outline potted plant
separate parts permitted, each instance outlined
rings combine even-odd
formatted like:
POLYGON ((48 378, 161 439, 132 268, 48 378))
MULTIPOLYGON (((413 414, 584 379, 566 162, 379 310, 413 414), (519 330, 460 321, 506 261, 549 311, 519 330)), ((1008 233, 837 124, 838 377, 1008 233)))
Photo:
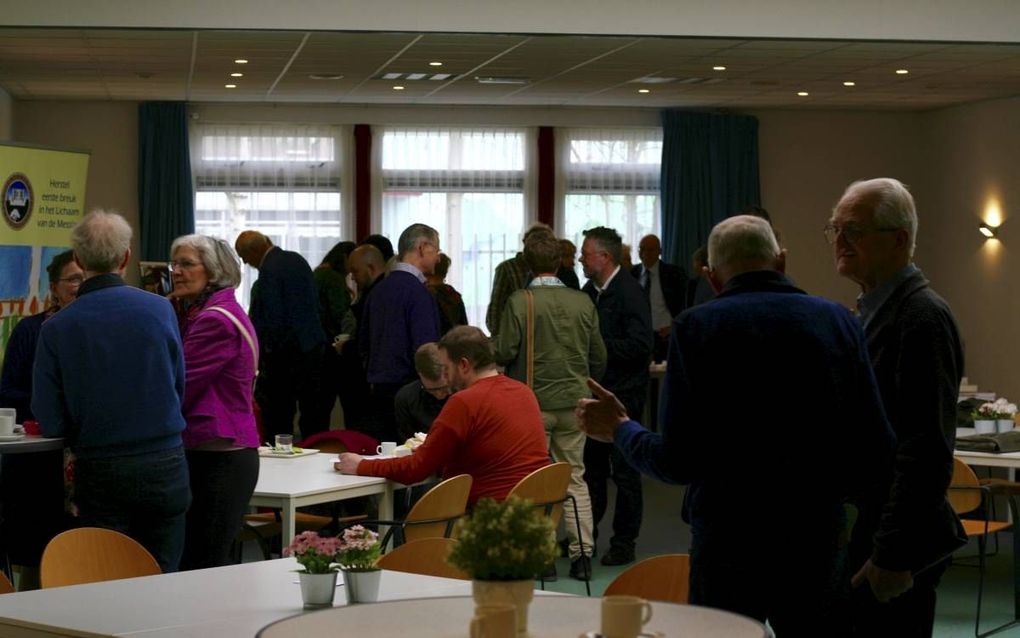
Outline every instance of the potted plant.
POLYGON ((993 402, 987 402, 980 405, 972 414, 975 429, 978 434, 990 434, 996 432, 996 422, 999 417, 999 406, 993 402))
POLYGON ((381 573, 376 564, 382 552, 377 533, 360 525, 355 525, 344 530, 339 540, 340 545, 336 557, 336 562, 340 564, 343 575, 348 604, 362 602, 377 602, 381 573))
POLYGON ((1007 399, 1000 397, 991 405, 995 406, 996 416, 996 430, 1001 433, 1010 431, 1014 429, 1015 423, 1014 419, 1017 412, 1017 405, 1010 403, 1007 399))
POLYGON ((471 516, 460 520, 454 530, 458 541, 451 550, 448 561, 471 576, 474 598, 477 605, 492 604, 514 604, 517 609, 517 628, 519 633, 526 633, 528 608, 533 595, 535 575, 543 572, 557 556, 557 548, 551 519, 535 508, 531 501, 512 497, 500 503, 490 499, 482 499, 476 504, 471 516))
POLYGON ((333 537, 322 537, 312 531, 307 531, 295 537, 289 546, 283 550, 284 556, 293 556, 303 568, 299 573, 302 596, 305 608, 331 607, 333 603, 337 576, 336 556, 340 548, 340 539, 333 537))

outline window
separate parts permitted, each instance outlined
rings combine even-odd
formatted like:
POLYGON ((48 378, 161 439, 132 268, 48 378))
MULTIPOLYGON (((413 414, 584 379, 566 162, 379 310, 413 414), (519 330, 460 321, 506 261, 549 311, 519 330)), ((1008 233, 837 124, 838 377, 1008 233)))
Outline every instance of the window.
MULTIPOLYGON (((345 163, 342 159, 349 143, 349 133, 340 127, 284 124, 250 125, 194 124, 191 130, 192 165, 195 176, 195 214, 196 232, 222 238, 231 243, 242 230, 251 229, 260 231, 282 248, 302 254, 313 269, 340 238, 353 236, 353 223, 342 188, 345 163)), ((251 284, 257 276, 253 269, 245 266, 237 300, 245 307, 249 305, 251 284)))
POLYGON ((527 153, 529 134, 525 129, 473 128, 469 129, 409 128, 383 128, 381 138, 381 231, 395 243, 401 232, 412 223, 424 223, 438 229, 442 251, 453 261, 446 281, 463 294, 469 323, 483 328, 495 266, 520 251, 520 239, 527 217, 528 197, 527 153))
POLYGON ((557 131, 559 155, 557 183, 561 192, 562 214, 558 214, 561 236, 571 239, 580 250, 584 230, 597 226, 613 227, 631 247, 632 260, 637 263, 637 242, 646 234, 661 234, 659 182, 663 132, 657 128, 634 128, 630 129, 561 129, 557 131))

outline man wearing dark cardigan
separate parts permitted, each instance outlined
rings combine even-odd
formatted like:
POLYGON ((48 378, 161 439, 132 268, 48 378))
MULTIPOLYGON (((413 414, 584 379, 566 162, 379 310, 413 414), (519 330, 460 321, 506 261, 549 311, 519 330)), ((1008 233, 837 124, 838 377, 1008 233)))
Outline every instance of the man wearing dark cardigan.
POLYGON ((369 432, 381 441, 397 441, 394 411, 394 398, 399 389, 417 377, 413 361, 415 352, 422 344, 439 340, 439 317, 436 302, 426 286, 426 275, 432 273, 439 258, 440 246, 437 230, 423 224, 411 224, 398 238, 399 261, 394 265, 389 275, 375 285, 363 312, 358 343, 362 358, 366 363, 366 377, 370 387, 369 432))
POLYGON ((860 512, 852 537, 850 561, 853 578, 853 619, 855 636, 932 636, 937 586, 951 552, 966 542, 963 530, 945 496, 952 475, 958 393, 963 367, 963 354, 957 326, 948 304, 932 290, 920 270, 912 262, 918 223, 913 198, 903 184, 894 179, 880 178, 851 184, 837 205, 824 233, 833 246, 837 272, 862 287, 857 302, 884 408, 898 440, 895 464, 881 490, 858 502, 860 512))

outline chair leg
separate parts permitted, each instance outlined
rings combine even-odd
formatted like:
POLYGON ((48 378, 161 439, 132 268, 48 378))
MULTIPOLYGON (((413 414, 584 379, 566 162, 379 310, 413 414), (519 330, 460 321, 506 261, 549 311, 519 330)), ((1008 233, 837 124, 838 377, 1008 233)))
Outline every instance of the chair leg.
POLYGON ((985 559, 986 537, 983 535, 978 537, 979 555, 979 563, 978 567, 979 571, 979 580, 978 587, 977 606, 975 624, 975 636, 980 636, 980 621, 982 602, 985 571, 985 559))

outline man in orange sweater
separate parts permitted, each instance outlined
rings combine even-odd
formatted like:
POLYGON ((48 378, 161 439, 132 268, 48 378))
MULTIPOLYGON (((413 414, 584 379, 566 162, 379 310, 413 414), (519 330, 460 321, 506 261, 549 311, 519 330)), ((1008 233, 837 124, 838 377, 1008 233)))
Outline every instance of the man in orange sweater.
POLYGON ((453 394, 433 424, 426 440, 411 456, 389 459, 364 459, 358 454, 342 453, 334 468, 342 473, 382 477, 406 484, 416 483, 438 472, 445 478, 466 473, 474 478, 468 502, 472 505, 481 498, 505 499, 512 488, 525 476, 549 463, 543 422, 535 394, 525 385, 498 373, 488 338, 477 327, 459 326, 449 331, 439 342, 440 357, 447 372, 453 394))

